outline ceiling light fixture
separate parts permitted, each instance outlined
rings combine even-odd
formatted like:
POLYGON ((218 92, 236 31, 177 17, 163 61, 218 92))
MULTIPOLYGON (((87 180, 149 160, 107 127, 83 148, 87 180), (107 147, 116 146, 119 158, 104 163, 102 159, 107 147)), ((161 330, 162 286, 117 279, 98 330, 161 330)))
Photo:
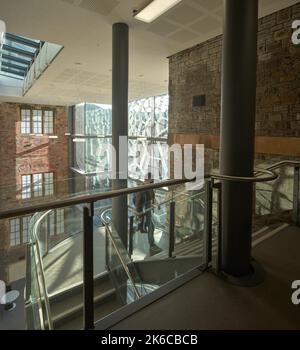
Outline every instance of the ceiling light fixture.
POLYGON ((182 1, 183 0, 152 0, 147 6, 138 11, 134 11, 134 17, 139 20, 148 23, 150 23, 169 10, 182 1))

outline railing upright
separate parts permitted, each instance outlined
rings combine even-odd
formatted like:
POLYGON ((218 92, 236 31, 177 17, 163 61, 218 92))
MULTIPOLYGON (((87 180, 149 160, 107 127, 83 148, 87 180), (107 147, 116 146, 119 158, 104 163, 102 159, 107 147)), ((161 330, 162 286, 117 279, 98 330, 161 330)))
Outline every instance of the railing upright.
POLYGON ((129 230, 129 234, 128 249, 128 253, 130 258, 132 257, 133 251, 133 242, 134 226, 134 216, 130 216, 129 230))
POLYGON ((216 264, 215 268, 217 273, 221 272, 222 256, 222 184, 221 182, 214 185, 217 190, 217 245, 216 260, 216 264))
POLYGON ((83 222, 84 226, 83 237, 83 299, 84 308, 83 317, 83 328, 86 330, 94 328, 94 276, 93 241, 93 226, 94 206, 92 202, 88 205, 84 206, 83 211, 83 222))
POLYGON ((170 211, 169 234, 169 258, 172 258, 174 252, 175 244, 175 202, 173 201, 171 201, 170 206, 170 211))
POLYGON ((300 178, 299 173, 299 166, 295 166, 294 169, 294 175, 293 194, 293 221, 295 225, 299 225, 299 205, 300 207, 299 198, 299 182, 300 178))
POLYGON ((205 184, 205 212, 204 221, 205 219, 204 228, 204 259, 203 259, 205 267, 209 267, 211 263, 212 259, 212 216, 213 218, 212 211, 212 202, 213 204, 212 198, 213 200, 212 191, 212 180, 207 180, 205 184))

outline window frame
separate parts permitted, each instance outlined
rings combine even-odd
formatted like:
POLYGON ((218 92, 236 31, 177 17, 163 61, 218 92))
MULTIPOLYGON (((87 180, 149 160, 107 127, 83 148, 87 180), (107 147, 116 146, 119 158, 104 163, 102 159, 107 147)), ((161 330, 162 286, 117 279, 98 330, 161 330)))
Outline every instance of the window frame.
POLYGON ((21 199, 24 200, 28 200, 47 197, 51 197, 55 195, 55 174, 52 170, 47 172, 40 173, 26 174, 22 174, 21 177, 21 199), (30 179, 29 185, 25 193, 29 193, 28 197, 23 197, 23 185, 23 177, 29 177, 30 179), (41 186, 41 193, 40 195, 36 195, 37 192, 40 193, 40 190, 37 191, 37 188, 35 187, 34 178, 37 176, 41 176, 41 184, 38 185, 41 186), (52 182, 46 183, 45 179, 47 174, 52 174, 52 182), (50 188, 52 189, 51 193, 47 193, 46 195, 46 187, 47 185, 49 189, 49 184, 51 184, 50 188))
POLYGON ((65 209, 63 208, 59 208, 52 210, 47 216, 46 221, 47 232, 49 236, 50 237, 55 238, 55 237, 63 235, 65 232, 65 209))
MULTIPOLYGON (((25 106, 21 106, 20 109, 20 135, 26 137, 35 135, 47 136, 51 136, 55 135, 56 130, 55 119, 55 110, 50 108, 32 108, 25 106), (42 121, 37 124, 41 124, 41 133, 37 133, 35 129, 36 128, 34 119, 36 116, 34 112, 38 112, 41 113, 41 120, 42 121), (22 128, 22 125, 27 122, 28 124, 28 121, 24 121, 22 117, 29 117, 30 119, 30 128, 29 132, 23 132, 24 128, 22 128), (49 122, 45 123, 45 119, 49 117, 48 112, 51 112, 52 116, 52 125, 49 129, 49 122), (26 115, 23 115, 22 111, 30 111, 30 116, 26 115), (48 132, 49 130, 53 132, 48 132), (47 133, 46 131, 45 133, 46 129, 47 128, 47 133), (46 128, 45 126, 46 124, 47 126, 46 128)), ((26 126, 24 130, 27 130, 26 126)))
POLYGON ((9 245, 11 249, 17 248, 26 244, 29 243, 29 222, 32 217, 32 215, 25 215, 27 216, 17 217, 9 219, 9 235, 10 241, 9 245), (16 231, 12 232, 12 223, 16 221, 16 227, 18 227, 18 231, 16 231), (24 229, 25 225, 25 221, 23 220, 27 220, 29 219, 26 224, 27 226, 27 230, 26 234, 23 233, 25 233, 24 229), (13 240, 12 238, 12 234, 14 234, 13 240), (11 243, 14 241, 14 244, 11 243))

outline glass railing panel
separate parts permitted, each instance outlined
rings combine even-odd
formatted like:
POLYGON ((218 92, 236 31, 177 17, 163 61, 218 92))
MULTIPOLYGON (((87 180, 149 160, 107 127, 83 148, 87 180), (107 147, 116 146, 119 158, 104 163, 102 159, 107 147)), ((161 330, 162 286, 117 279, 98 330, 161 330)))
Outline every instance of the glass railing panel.
MULTIPOLYGON (((184 192, 178 186, 153 190, 154 195, 149 205, 142 205, 142 213, 138 212, 138 207, 132 194, 127 196, 127 208, 128 242, 124 245, 113 225, 112 199, 99 201, 94 204, 94 218, 93 222, 94 240, 94 283, 95 321, 111 313, 123 305, 133 302, 164 284, 192 269, 201 265, 201 250, 196 254, 176 250, 180 243, 178 237, 201 240, 202 222, 201 202, 198 193, 184 192), (171 211, 175 202, 174 231, 171 230, 171 211), (151 247, 149 236, 149 222, 152 226, 152 238, 157 249, 151 247), (104 222, 109 223, 110 235, 106 232, 104 222), (144 230, 141 230, 140 220, 144 217, 144 230), (183 221, 184 211, 192 215, 190 219, 186 213, 183 221), (172 238, 174 246, 171 250, 172 238), (196 222, 194 216, 198 218, 196 222)), ((34 314, 39 317, 41 328, 50 329, 81 329, 83 324, 83 205, 77 205, 58 209, 51 209, 35 214, 30 221, 30 237, 32 245, 30 259, 33 265, 31 274, 32 284, 30 293, 37 310, 34 314)), ((134 187, 135 180, 129 185, 134 187)))
MULTIPOLYGON (((288 222, 292 220, 293 198, 294 172, 294 166, 285 166, 274 170, 279 176, 276 180, 269 182, 256 183, 254 187, 255 188, 254 205, 254 230, 257 230, 266 225, 271 225, 280 222, 288 222)), ((264 164, 259 167, 265 167, 268 165, 264 164)))
POLYGON ((106 225, 106 264, 112 280, 122 304, 125 305, 137 300, 145 294, 142 280, 133 262, 130 258, 127 250, 113 224, 106 225))
POLYGON ((38 229, 40 220, 43 220, 44 213, 41 212, 36 214, 30 219, 29 226, 30 261, 31 265, 30 286, 30 299, 34 306, 33 308, 34 322, 35 326, 40 324, 41 329, 46 329, 50 330, 53 329, 50 309, 49 298, 45 278, 43 262, 43 253, 44 247, 42 243, 40 244, 39 240, 36 234, 36 230, 38 229))
POLYGON ((174 194, 175 210, 175 230, 174 253, 175 257, 181 257, 192 256, 199 257, 199 263, 203 257, 204 243, 203 237, 204 235, 204 227, 205 197, 204 192, 198 191, 187 191, 177 192, 174 194))
MULTIPOLYGON (((138 270, 142 280, 145 292, 149 293, 166 283, 171 281, 191 270, 204 265, 204 220, 205 196, 204 189, 200 191, 187 191, 185 186, 173 186, 163 190, 163 192, 154 190, 154 198, 148 194, 153 200, 151 205, 147 204, 142 206, 134 202, 133 195, 129 198, 128 202, 131 206, 129 211, 130 215, 129 226, 129 240, 132 239, 132 247, 129 246, 130 255, 138 270)), ((147 193, 143 195, 147 198, 147 193)))
POLYGON ((35 263, 35 256, 32 247, 30 249, 30 254, 28 258, 30 259, 31 263, 30 275, 27 275, 26 278, 30 280, 30 285, 27 281, 27 286, 30 287, 29 300, 30 304, 30 308, 27 309, 27 324, 30 328, 28 329, 40 330, 44 329, 44 324, 46 321, 46 317, 44 314, 44 309, 41 302, 41 295, 39 283, 37 267, 35 263))
MULTIPOLYGON (((49 181, 46 186, 42 190, 33 184, 33 178, 29 177, 25 179, 23 184, 16 184, 15 179, 6 179, 6 185, 0 186, 0 210, 2 211, 19 209, 27 207, 33 207, 37 205, 50 203, 59 200, 64 200, 73 198, 77 196, 92 195, 99 194, 112 191, 112 181, 108 171, 105 174, 96 172, 86 173, 79 169, 71 168, 72 176, 67 178, 56 178, 49 177, 49 181)), ((133 179, 129 179, 127 182, 127 188, 132 188, 142 185, 141 181, 133 179)), ((111 202, 111 200, 107 200, 106 203, 111 202)), ((114 187, 114 189, 118 189, 118 187, 114 187)))
MULTIPOLYGON (((45 297, 48 301, 49 312, 52 324, 54 329, 59 328, 63 320, 71 316, 76 320, 76 329, 81 327, 83 323, 82 313, 83 295, 82 289, 83 273, 82 268, 83 264, 82 249, 83 244, 82 235, 83 230, 82 219, 82 205, 77 206, 55 209, 35 214, 32 219, 30 232, 32 240, 36 240, 36 245, 39 249, 35 251, 36 260, 40 257, 44 281, 44 291, 45 297), (73 309, 73 314, 69 311, 73 309)), ((38 283, 41 288, 41 279, 38 279, 38 283)))
POLYGON ((129 214, 132 221, 132 226, 129 238, 132 239, 132 256, 133 261, 138 261, 143 260, 163 252, 167 255, 169 243, 169 226, 168 211, 171 195, 169 192, 156 191, 151 192, 154 197, 153 201, 148 201, 143 197, 147 197, 147 192, 130 196, 129 202, 130 206, 129 214))

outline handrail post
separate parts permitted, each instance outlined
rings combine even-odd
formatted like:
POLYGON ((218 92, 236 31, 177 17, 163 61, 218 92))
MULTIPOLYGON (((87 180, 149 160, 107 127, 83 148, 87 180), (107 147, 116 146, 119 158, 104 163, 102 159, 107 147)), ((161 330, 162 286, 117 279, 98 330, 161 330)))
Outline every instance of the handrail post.
POLYGON ((30 304, 30 298, 32 291, 32 265, 31 267, 32 261, 32 254, 31 256, 32 243, 27 243, 26 248, 26 266, 25 293, 24 292, 25 298, 25 307, 29 302, 30 304))
POLYGON ((129 233, 129 240, 128 253, 130 258, 132 257, 133 251, 133 242, 134 226, 134 216, 130 216, 130 220, 129 233))
POLYGON ((83 298, 84 298, 83 302, 84 306, 83 310, 83 328, 86 330, 94 328, 94 270, 93 263, 94 265, 93 252, 93 226, 94 204, 92 203, 83 207, 83 223, 84 227, 83 238, 83 298))
POLYGON ((169 228, 169 258, 172 258, 174 250, 175 244, 175 203, 173 200, 170 204, 170 214, 169 219, 170 217, 169 228))
POLYGON ((299 223, 299 179, 300 181, 299 172, 299 166, 295 166, 294 169, 294 175, 293 194, 293 221, 295 225, 298 225, 299 223))
POLYGON ((212 202, 212 180, 209 180, 205 182, 205 202, 204 223, 204 259, 203 257, 204 264, 207 268, 211 263, 212 259, 212 202))
POLYGON ((51 225, 50 224, 50 213, 48 213, 47 217, 46 215, 46 220, 45 237, 45 251, 44 255, 47 255, 49 251, 50 239, 50 229, 51 225))
POLYGON ((109 242, 108 234, 107 230, 107 226, 105 224, 105 262, 106 266, 105 264, 107 270, 109 270, 109 242))
POLYGON ((221 272, 222 258, 222 184, 221 182, 219 183, 214 185, 214 186, 217 190, 217 242, 216 261, 215 268, 217 273, 221 272))

